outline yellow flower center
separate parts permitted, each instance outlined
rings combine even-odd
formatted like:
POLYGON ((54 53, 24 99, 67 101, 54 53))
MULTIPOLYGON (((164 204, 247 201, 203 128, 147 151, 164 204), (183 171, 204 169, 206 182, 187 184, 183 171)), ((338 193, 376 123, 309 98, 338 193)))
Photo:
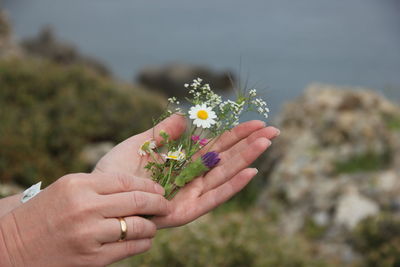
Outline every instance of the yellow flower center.
POLYGON ((199 110, 197 113, 197 117, 200 119, 205 120, 208 118, 208 114, 207 111, 203 110, 199 110))
POLYGON ((147 151, 149 150, 150 143, 151 142, 147 141, 146 142, 145 141, 141 147, 142 150, 147 151))

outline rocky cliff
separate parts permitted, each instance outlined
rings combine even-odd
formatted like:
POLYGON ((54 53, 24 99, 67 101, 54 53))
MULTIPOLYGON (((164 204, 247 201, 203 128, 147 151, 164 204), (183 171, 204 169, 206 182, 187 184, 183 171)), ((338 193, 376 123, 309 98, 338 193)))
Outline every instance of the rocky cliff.
POLYGON ((343 260, 353 261, 356 256, 348 242, 348 233, 354 230, 363 219, 386 212, 392 216, 400 216, 400 107, 375 92, 360 88, 342 88, 330 85, 312 84, 305 92, 303 96, 287 104, 277 120, 282 133, 280 137, 275 143, 262 167, 269 173, 267 184, 259 200, 259 205, 269 213, 278 213, 279 223, 282 233, 289 235, 300 232, 313 235, 320 241, 320 248, 323 253, 339 254, 343 260))

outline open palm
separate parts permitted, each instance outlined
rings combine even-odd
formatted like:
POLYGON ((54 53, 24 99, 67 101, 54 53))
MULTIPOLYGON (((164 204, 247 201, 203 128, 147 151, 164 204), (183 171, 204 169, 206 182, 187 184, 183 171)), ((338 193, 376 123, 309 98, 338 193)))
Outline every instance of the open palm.
MULTIPOLYGON (((223 134, 212 146, 212 150, 220 153, 221 161, 216 167, 203 176, 195 179, 178 192, 171 202, 171 211, 168 216, 152 218, 159 228, 178 226, 189 222, 201 216, 226 201, 243 188, 256 174, 258 170, 247 167, 271 145, 270 140, 279 134, 278 130, 273 127, 266 127, 262 121, 249 121, 239 125, 232 130, 223 134)), ((177 138, 185 131, 186 125, 185 118, 179 115, 173 115, 155 126, 155 128, 129 138, 116 146, 99 161, 95 168, 94 172, 119 173, 151 178, 144 168, 149 158, 139 156, 137 152, 142 143, 154 137, 157 142, 158 134, 161 130, 167 131, 173 139, 177 138)))

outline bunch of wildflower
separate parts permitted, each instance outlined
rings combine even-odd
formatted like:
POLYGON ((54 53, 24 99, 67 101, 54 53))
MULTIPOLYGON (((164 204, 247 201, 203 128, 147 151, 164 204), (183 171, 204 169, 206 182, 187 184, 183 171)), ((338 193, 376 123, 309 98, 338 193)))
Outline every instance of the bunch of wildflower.
POLYGON ((197 177, 201 176, 216 166, 220 161, 218 153, 211 150, 213 141, 219 137, 222 133, 231 129, 239 123, 241 115, 245 112, 250 111, 254 111, 262 115, 267 119, 269 110, 265 101, 257 97, 257 93, 254 88, 247 93, 240 94, 235 101, 231 100, 227 100, 223 101, 222 97, 214 92, 208 84, 203 84, 202 79, 198 78, 191 83, 183 85, 189 90, 189 97, 185 99, 191 104, 190 110, 185 110, 179 107, 180 103, 174 96, 168 99, 169 104, 167 110, 159 119, 153 122, 156 123, 173 113, 178 112, 184 116, 190 121, 188 131, 176 140, 172 140, 167 132, 161 131, 159 135, 162 139, 160 147, 157 147, 154 140, 147 140, 140 148, 138 153, 142 156, 149 156, 149 160, 145 168, 150 172, 152 179, 161 184, 165 189, 167 198, 171 200, 178 190, 197 177), (173 111, 169 108, 173 106, 173 111))

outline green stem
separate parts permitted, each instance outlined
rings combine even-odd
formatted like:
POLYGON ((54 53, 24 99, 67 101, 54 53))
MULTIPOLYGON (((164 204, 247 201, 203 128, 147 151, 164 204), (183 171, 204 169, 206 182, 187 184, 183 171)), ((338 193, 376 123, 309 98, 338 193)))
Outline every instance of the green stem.
POLYGON ((202 135, 203 134, 204 128, 201 128, 201 130, 199 135, 200 139, 202 135))
POLYGON ((171 200, 176 194, 179 190, 179 189, 180 188, 175 185, 173 185, 173 189, 171 191, 166 197, 166 199, 171 200))
POLYGON ((169 171, 166 182, 165 182, 164 186, 168 184, 170 181, 172 170, 175 162, 173 161, 170 165, 169 171))
POLYGON ((160 162, 155 158, 154 153, 153 151, 150 151, 150 155, 151 157, 154 161, 155 162, 158 164, 160 164, 160 162))

